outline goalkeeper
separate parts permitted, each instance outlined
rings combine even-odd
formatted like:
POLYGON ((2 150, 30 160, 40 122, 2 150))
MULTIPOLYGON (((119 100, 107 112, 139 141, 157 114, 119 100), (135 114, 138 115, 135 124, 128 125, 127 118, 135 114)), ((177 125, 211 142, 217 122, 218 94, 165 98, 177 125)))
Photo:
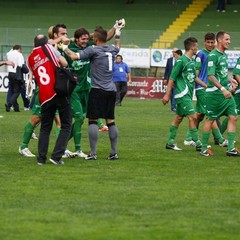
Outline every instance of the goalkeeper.
MULTIPOLYGON (((75 88, 71 96, 71 101, 72 113, 74 120, 70 137, 74 139, 75 151, 76 152, 72 152, 67 149, 63 157, 74 157, 76 156, 84 158, 88 156, 82 151, 81 145, 82 127, 86 115, 88 99, 89 93, 91 89, 92 83, 92 77, 90 69, 90 58, 73 60, 65 54, 64 55, 68 62, 68 67, 78 75, 80 80, 78 85, 75 88)), ((94 44, 93 39, 93 34, 91 34, 84 28, 80 28, 75 31, 74 35, 74 39, 70 41, 68 48, 74 52, 77 52, 84 49, 89 46, 91 46, 94 44)), ((117 20, 113 27, 108 31, 107 36, 107 41, 110 40, 114 36, 115 32, 122 28, 122 24, 119 26, 119 20, 117 20)))
POLYGON ((84 159, 89 160, 97 160, 96 149, 98 138, 98 129, 97 122, 99 118, 105 118, 109 129, 109 137, 111 145, 110 155, 108 157, 109 160, 115 160, 119 159, 117 152, 118 131, 114 119, 114 112, 116 96, 116 87, 112 80, 112 76, 113 74, 111 66, 112 66, 116 55, 118 54, 120 45, 120 38, 121 30, 125 24, 125 20, 123 19, 116 22, 115 39, 115 46, 106 46, 107 36, 107 31, 100 27, 95 28, 93 39, 94 39, 95 46, 90 46, 83 50, 81 50, 75 53, 69 49, 67 45, 61 44, 60 46, 65 53, 67 55, 73 60, 90 59, 90 66, 92 77, 92 86, 89 97, 87 112, 89 127, 88 131, 91 151, 89 155, 84 159))

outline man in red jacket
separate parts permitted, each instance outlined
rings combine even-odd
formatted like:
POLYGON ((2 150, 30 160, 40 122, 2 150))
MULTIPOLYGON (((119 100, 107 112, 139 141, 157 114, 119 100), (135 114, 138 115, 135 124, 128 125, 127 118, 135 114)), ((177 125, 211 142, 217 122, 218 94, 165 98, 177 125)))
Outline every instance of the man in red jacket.
POLYGON ((52 154, 50 160, 54 164, 64 164, 61 158, 66 148, 70 133, 72 120, 71 113, 71 108, 69 99, 67 97, 59 96, 56 93, 54 89, 55 81, 55 70, 56 66, 67 66, 67 62, 65 58, 52 46, 48 42, 48 38, 43 35, 37 35, 34 40, 34 48, 32 52, 28 58, 28 65, 33 74, 35 78, 36 83, 39 88, 39 101, 41 105, 41 112, 42 116, 41 121, 41 126, 39 138, 38 149, 38 164, 43 165, 46 161, 46 157, 48 150, 50 133, 51 131, 56 111, 58 109, 61 122, 61 131, 58 137, 52 154), (44 46, 53 60, 53 62, 47 58, 43 51, 42 46, 44 46))

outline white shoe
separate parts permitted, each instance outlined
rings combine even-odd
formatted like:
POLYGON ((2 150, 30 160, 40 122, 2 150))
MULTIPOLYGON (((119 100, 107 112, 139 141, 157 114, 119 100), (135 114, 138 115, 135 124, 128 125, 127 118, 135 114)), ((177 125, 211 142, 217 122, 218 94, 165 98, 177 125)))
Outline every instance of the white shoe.
POLYGON ((222 142, 224 143, 219 143, 219 146, 222 147, 227 147, 228 145, 228 140, 226 139, 222 142))
POLYGON ((183 149, 178 148, 176 144, 166 144, 166 149, 169 149, 177 151, 181 151, 183 149))
POLYGON ((32 136, 31 138, 35 140, 39 139, 38 138, 34 132, 33 131, 32 136))
POLYGON ((77 157, 86 158, 87 156, 88 155, 82 152, 84 151, 80 150, 78 151, 77 151, 73 153, 72 154, 77 157))
POLYGON ((187 146, 195 146, 196 144, 193 140, 189 140, 191 141, 184 140, 184 145, 187 146))
POLYGON ((35 157, 35 155, 31 153, 31 151, 27 148, 21 149, 21 147, 19 147, 19 153, 24 156, 27 157, 35 157))
POLYGON ((73 153, 73 152, 70 151, 66 149, 64 155, 63 154, 62 158, 71 158, 75 157, 73 153))

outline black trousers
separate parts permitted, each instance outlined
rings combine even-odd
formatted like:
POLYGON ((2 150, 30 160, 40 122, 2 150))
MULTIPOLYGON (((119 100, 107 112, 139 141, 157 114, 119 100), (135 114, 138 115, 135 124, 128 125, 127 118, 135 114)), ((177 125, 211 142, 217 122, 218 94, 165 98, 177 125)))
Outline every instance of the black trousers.
POLYGON ((47 155, 48 151, 50 134, 52 129, 55 114, 58 109, 61 122, 61 130, 59 135, 56 141, 54 149, 51 155, 51 159, 59 161, 64 153, 66 149, 69 138, 71 132, 72 118, 70 100, 65 97, 55 96, 53 99, 45 103, 41 107, 41 112, 42 116, 41 121, 41 125, 38 146, 38 162, 45 163, 47 159, 47 155))
POLYGON ((21 93, 22 89, 23 82, 18 80, 16 80, 16 74, 10 72, 8 76, 9 80, 9 88, 12 92, 12 94, 9 100, 9 102, 7 102, 7 104, 9 108, 13 106, 14 107, 14 111, 19 111, 19 105, 17 101, 18 98, 21 93))
POLYGON ((225 11, 225 0, 218 0, 217 3, 217 10, 223 11, 224 9, 225 11))
POLYGON ((121 104, 122 101, 127 92, 127 82, 119 81, 121 82, 114 82, 117 90, 116 97, 116 104, 121 104))

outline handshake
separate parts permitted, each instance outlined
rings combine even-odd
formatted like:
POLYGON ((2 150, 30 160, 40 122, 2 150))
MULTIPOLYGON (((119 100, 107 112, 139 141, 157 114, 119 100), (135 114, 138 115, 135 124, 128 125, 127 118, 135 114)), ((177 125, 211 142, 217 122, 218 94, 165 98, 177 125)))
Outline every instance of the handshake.
POLYGON ((123 18, 119 20, 116 20, 116 21, 113 27, 115 28, 115 36, 120 36, 121 35, 121 31, 125 26, 125 19, 123 18))

